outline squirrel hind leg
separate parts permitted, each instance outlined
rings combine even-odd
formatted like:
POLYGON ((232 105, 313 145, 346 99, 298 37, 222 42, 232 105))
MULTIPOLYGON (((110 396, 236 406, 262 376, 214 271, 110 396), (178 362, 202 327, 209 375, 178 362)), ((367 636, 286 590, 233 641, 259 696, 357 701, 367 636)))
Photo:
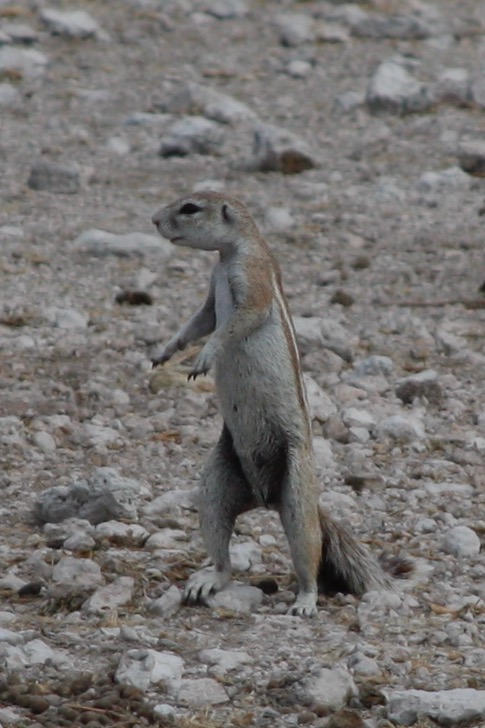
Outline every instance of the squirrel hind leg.
POLYGON ((393 589, 393 580, 382 567, 379 561, 364 545, 360 544, 344 526, 329 516, 324 510, 320 508, 320 519, 322 531, 322 555, 318 577, 318 586, 321 593, 332 595, 338 592, 355 594, 359 596, 372 589, 393 589))
POLYGON ((229 432, 225 425, 220 439, 213 449, 205 466, 201 479, 199 497, 199 516, 201 533, 209 556, 213 563, 213 568, 199 570, 188 579, 184 594, 184 602, 189 605, 207 601, 208 597, 220 590, 230 581, 231 571, 229 545, 235 522, 238 515, 254 507, 254 499, 249 485, 244 475, 229 432))
POLYGON ((289 614, 305 617, 313 617, 317 612, 316 604, 318 593, 317 578, 322 549, 318 507, 313 491, 313 467, 311 461, 295 448, 288 448, 286 464, 286 473, 283 479, 278 511, 289 545, 293 563, 299 584, 299 590, 295 602, 289 610, 289 614))

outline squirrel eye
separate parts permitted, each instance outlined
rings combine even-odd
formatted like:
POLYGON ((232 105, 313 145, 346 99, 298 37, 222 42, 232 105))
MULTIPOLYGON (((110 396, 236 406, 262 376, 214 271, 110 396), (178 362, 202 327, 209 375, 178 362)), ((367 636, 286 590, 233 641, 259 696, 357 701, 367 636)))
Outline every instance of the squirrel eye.
POLYGON ((185 203, 179 210, 179 214, 191 215, 196 213, 202 210, 202 207, 192 203, 185 203))

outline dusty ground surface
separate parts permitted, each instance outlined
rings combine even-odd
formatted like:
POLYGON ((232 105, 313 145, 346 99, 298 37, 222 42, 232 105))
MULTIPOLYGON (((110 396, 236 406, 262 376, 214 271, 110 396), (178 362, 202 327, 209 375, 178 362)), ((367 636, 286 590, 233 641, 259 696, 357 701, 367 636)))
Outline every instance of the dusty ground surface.
MULTIPOLYGON (((195 0, 56 3, 56 10, 86 10, 102 29, 85 38, 72 38, 41 19, 45 2, 0 2, 1 47, 41 52, 47 61, 33 68, 0 62, 3 100, 0 110, 0 489, 0 598, 0 724, 6 726, 112 725, 289 726, 393 726, 405 720, 390 702, 395 691, 472 689, 474 699, 483 697, 485 660, 484 454, 485 440, 484 180, 459 171, 459 144, 483 138, 485 119, 479 91, 467 96, 465 77, 484 83, 485 21, 482 3, 473 1, 336 3, 276 2, 206 3, 195 0), (198 306, 205 293, 212 260, 208 254, 133 244, 128 254, 92 249, 75 239, 92 228, 119 234, 152 233, 152 212, 198 185, 227 190, 247 203, 280 260, 293 315, 338 323, 340 346, 313 338, 302 342, 304 370, 328 394, 327 412, 314 419, 324 499, 372 548, 404 551, 416 561, 416 576, 394 596, 322 598, 317 618, 307 622, 284 614, 292 598, 291 562, 276 515, 257 511, 242 518, 234 542, 244 584, 271 577, 280 588, 253 609, 176 607, 154 614, 153 602, 184 580, 205 559, 193 503, 176 493, 194 489, 206 455, 221 425, 210 379, 188 385, 178 363, 151 386, 150 356, 198 306), (109 467, 145 486, 132 521, 142 528, 138 540, 114 529, 103 536, 90 524, 66 526, 72 548, 32 519, 35 500, 45 489, 91 478, 98 467, 109 467), (204 84, 246 104, 255 113, 227 125, 215 120, 217 140, 210 153, 160 157, 160 142, 180 116, 168 101, 189 82, 204 84), (418 113, 374 112, 363 98, 379 64, 395 55, 436 97, 418 113), (277 125, 303 139, 316 166, 299 174, 250 171, 254 127, 261 122, 277 125), (146 649, 180 657, 182 673, 131 688, 115 677, 127 651, 146 649), (39 190, 26 182, 39 159, 66 165, 75 179, 73 192, 39 190), (395 23, 395 13, 426 20, 429 33, 386 32, 382 23, 370 34, 355 10, 395 23), (319 36, 282 42, 280 15, 292 11, 326 27, 319 36), (56 566, 68 556, 99 565, 95 582, 60 578, 56 566), (401 392, 398 380, 430 369, 432 386, 401 392), (437 92, 449 68, 465 70, 454 96, 437 92), (154 305, 122 305, 115 296, 133 290, 149 294, 154 305), (88 607, 89 597, 102 584, 109 592, 100 608, 88 607), (125 597, 110 602, 109 590, 122 576, 125 597), (171 491, 174 501, 153 509, 154 499, 171 491), (226 652, 207 658, 200 651, 216 648, 226 652), (27 26, 27 31, 8 34, 13 23, 27 26), (223 659, 236 651, 233 667, 223 659)), ((449 718, 484 726, 484 712, 449 718)), ((432 725, 424 709, 417 724, 432 725)))

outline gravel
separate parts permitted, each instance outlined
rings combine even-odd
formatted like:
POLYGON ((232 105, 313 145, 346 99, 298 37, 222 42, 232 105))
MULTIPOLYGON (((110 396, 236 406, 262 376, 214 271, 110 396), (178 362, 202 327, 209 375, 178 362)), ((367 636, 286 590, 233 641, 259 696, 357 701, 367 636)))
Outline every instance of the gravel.
POLYGON ((476 0, 373 0, 363 3, 232 0, 132 0, 92 3, 0 3, 1 212, 0 355, 0 726, 59 728, 65 726, 295 726, 381 728, 403 725, 480 725, 484 722, 485 536, 485 372, 484 159, 483 132, 485 13, 476 0), (150 358, 205 298, 213 259, 205 253, 175 248, 155 234, 150 218, 157 208, 194 189, 218 189, 234 194, 247 204, 279 260, 301 350, 310 403, 322 502, 376 552, 408 554, 415 570, 391 592, 371 592, 359 600, 342 594, 320 599, 318 618, 306 621, 285 614, 296 593, 288 548, 276 515, 259 510, 240 517, 231 546, 236 580, 205 607, 184 607, 181 594, 188 575, 208 564, 197 524, 197 478, 221 428, 211 376, 186 383, 193 349, 152 373, 150 358))

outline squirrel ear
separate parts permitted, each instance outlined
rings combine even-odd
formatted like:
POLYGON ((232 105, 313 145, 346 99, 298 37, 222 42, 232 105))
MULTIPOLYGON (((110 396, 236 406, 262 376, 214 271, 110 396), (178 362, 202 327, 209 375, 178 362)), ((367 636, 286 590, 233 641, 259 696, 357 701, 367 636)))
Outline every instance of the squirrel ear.
POLYGON ((222 206, 221 212, 223 220, 228 223, 232 224, 235 220, 235 216, 234 211, 226 202, 222 206))

